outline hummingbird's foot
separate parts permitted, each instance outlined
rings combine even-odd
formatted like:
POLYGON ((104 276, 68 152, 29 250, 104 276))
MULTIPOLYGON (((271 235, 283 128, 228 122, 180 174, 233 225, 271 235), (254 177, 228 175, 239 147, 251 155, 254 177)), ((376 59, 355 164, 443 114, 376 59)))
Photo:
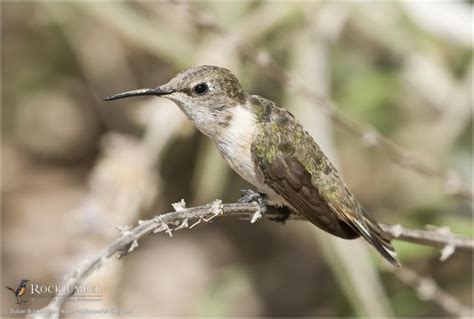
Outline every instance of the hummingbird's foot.
POLYGON ((262 202, 263 204, 266 198, 266 195, 262 193, 256 192, 250 189, 242 189, 241 192, 241 196, 238 201, 241 203, 251 203, 255 202, 260 204, 262 202))
POLYGON ((254 213, 251 219, 251 223, 255 223, 258 220, 263 217, 263 216, 267 211, 267 206, 265 202, 266 200, 266 195, 262 193, 259 193, 249 189, 244 189, 246 190, 241 190, 241 192, 242 196, 237 200, 241 203, 256 203, 259 205, 260 209, 254 213))
POLYGON ((270 218, 269 217, 270 220, 284 224, 288 219, 290 216, 292 212, 291 212, 290 208, 286 207, 287 206, 283 206, 281 207, 274 207, 274 209, 272 209, 272 212, 274 212, 278 213, 278 216, 270 218))

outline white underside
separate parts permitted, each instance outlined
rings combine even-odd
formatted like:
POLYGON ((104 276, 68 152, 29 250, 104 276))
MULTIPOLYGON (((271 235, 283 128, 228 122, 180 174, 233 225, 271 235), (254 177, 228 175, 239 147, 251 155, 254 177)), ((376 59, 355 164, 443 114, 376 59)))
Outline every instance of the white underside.
POLYGON ((255 137, 257 125, 255 116, 247 107, 237 106, 232 109, 232 119, 228 127, 223 130, 222 134, 216 137, 216 144, 219 151, 230 167, 245 180, 257 187, 258 191, 266 194, 270 200, 270 204, 280 206, 287 203, 277 194, 257 179, 254 165, 251 154, 251 146, 255 137))
POLYGON ((242 106, 236 106, 231 110, 232 116, 229 126, 222 130, 221 134, 215 137, 218 150, 232 169, 251 184, 257 185, 258 181, 255 174, 255 170, 252 159, 251 152, 251 146, 255 136, 256 130, 256 120, 254 114, 249 110, 242 106))

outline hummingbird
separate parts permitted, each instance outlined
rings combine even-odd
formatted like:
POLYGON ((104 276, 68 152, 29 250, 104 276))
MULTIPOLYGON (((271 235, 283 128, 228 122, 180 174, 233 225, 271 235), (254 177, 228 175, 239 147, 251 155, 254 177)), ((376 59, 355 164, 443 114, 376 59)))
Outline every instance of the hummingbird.
POLYGON ((16 299, 16 304, 18 304, 20 305, 27 302, 27 301, 22 299, 22 296, 25 294, 26 290, 26 286, 29 281, 30 280, 22 279, 16 289, 14 289, 10 287, 7 286, 6 288, 10 290, 15 295, 16 299))
POLYGON ((289 111, 270 100, 257 95, 251 95, 244 90, 236 77, 227 69, 209 64, 190 68, 177 74, 167 83, 157 87, 128 91, 105 97, 104 102, 129 97, 149 95, 163 97, 173 101, 200 132, 212 139, 221 155, 231 168, 245 180, 257 188, 257 192, 245 191, 241 201, 258 201, 264 213, 267 206, 278 207, 286 213, 283 219, 287 218, 289 213, 300 214, 322 230, 343 239, 354 239, 361 236, 368 242, 387 260, 394 265, 399 266, 395 250, 391 244, 390 239, 375 221, 356 200, 333 165, 312 137, 289 111))

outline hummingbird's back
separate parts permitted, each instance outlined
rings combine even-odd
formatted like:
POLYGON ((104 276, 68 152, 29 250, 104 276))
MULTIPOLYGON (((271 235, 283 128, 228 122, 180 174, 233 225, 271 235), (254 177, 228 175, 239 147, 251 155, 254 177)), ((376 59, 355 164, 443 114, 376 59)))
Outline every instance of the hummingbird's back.
POLYGON ((390 240, 378 225, 363 209, 358 203, 341 178, 337 170, 310 135, 294 117, 291 113, 270 101, 258 96, 252 96, 252 105, 255 105, 259 128, 252 147, 253 160, 258 171, 257 176, 270 188, 285 200, 286 204, 301 214, 318 227, 336 236, 346 239, 352 239, 362 236, 370 243, 388 260, 393 264, 398 265, 394 248, 390 245, 390 240))

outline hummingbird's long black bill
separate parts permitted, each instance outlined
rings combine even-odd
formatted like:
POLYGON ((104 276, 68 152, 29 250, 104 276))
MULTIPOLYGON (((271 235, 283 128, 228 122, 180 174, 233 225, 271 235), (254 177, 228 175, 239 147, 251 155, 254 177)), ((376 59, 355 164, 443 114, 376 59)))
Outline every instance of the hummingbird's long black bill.
POLYGON ((135 90, 124 92, 109 96, 103 98, 104 101, 110 101, 129 97, 140 96, 149 95, 160 96, 169 94, 174 92, 171 90, 164 90, 159 87, 151 89, 149 88, 135 90))

